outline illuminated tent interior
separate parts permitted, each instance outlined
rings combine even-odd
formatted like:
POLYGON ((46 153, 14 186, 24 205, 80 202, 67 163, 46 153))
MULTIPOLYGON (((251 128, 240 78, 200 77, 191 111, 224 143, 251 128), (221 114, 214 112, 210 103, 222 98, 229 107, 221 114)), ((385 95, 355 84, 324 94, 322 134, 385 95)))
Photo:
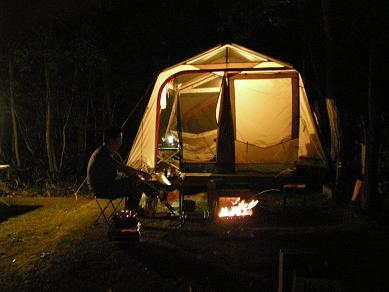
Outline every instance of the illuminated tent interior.
POLYGON ((157 170, 167 164, 184 172, 200 172, 279 171, 289 167, 301 165, 326 168, 326 161, 316 128, 315 120, 308 101, 301 76, 292 66, 235 44, 228 44, 218 46, 163 71, 159 74, 140 125, 129 156, 128 165, 138 169, 157 170))

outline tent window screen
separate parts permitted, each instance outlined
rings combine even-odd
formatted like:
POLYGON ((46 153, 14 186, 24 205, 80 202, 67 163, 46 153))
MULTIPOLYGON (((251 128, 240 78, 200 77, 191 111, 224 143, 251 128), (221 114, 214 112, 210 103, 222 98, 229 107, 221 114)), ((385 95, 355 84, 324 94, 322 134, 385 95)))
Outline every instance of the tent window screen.
POLYGON ((218 74, 210 73, 190 73, 177 76, 175 80, 175 84, 177 89, 176 96, 178 100, 175 107, 179 106, 179 112, 175 114, 179 116, 180 125, 177 127, 177 116, 173 119, 169 130, 173 132, 178 136, 177 129, 181 131, 183 162, 204 162, 211 161, 215 158, 216 152, 217 125, 216 120, 216 107, 219 96, 222 77, 218 74))
POLYGON ((184 161, 203 162, 214 159, 216 151, 216 143, 217 127, 215 113, 218 94, 214 93, 202 94, 182 94, 179 101, 180 106, 183 152, 183 157, 184 161))
POLYGON ((292 132, 292 112, 291 108, 292 100, 292 82, 291 78, 273 78, 269 79, 238 79, 234 80, 235 118, 236 140, 262 148, 266 148, 291 139, 292 132))

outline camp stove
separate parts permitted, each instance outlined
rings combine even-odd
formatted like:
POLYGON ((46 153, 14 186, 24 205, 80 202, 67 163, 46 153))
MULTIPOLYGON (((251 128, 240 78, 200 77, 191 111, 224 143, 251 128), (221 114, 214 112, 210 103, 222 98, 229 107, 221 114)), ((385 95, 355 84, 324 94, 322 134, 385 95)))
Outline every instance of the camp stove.
POLYGON ((110 226, 109 233, 109 237, 114 240, 128 240, 132 241, 139 242, 141 234, 141 224, 139 220, 135 211, 126 209, 118 213, 114 216, 112 225, 110 226))

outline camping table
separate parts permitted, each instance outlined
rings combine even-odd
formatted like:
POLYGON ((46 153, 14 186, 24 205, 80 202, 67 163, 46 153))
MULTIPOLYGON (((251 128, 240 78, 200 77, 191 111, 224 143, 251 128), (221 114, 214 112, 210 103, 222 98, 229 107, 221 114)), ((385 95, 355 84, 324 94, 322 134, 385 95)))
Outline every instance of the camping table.
MULTIPOLYGON (((0 190, 1 194, 0 195, 0 203, 2 203, 10 207, 11 203, 10 198, 10 194, 5 190, 0 190), (8 197, 8 203, 7 200, 5 198, 6 197, 8 197)), ((0 165, 0 172, 6 171, 6 179, 9 179, 10 175, 9 169, 10 171, 10 165, 8 164, 4 164, 0 165)))

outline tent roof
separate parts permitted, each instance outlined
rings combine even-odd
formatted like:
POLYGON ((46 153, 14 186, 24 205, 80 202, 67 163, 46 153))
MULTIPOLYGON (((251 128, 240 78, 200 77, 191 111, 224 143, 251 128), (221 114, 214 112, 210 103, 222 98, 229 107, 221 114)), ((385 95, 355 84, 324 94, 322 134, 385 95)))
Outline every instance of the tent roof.
POLYGON ((231 44, 219 45, 195 56, 163 70, 163 72, 169 71, 177 66, 186 65, 191 65, 203 69, 207 68, 212 69, 221 69, 238 67, 241 68, 264 68, 291 69, 294 67, 289 64, 251 50, 242 46, 233 43, 231 44))

